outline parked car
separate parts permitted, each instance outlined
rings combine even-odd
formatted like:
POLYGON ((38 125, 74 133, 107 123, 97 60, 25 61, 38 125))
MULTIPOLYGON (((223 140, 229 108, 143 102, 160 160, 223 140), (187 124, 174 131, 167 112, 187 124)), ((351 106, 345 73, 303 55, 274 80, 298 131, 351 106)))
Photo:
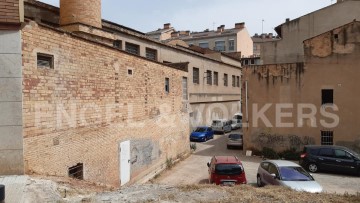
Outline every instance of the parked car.
POLYGON ((233 130, 236 129, 242 128, 242 114, 240 113, 236 113, 233 118, 232 121, 232 122, 231 126, 233 130))
POLYGON ((241 133, 237 134, 230 134, 228 137, 227 144, 227 148, 229 149, 235 147, 242 149, 243 149, 243 134, 241 133))
POLYGON ((231 130, 231 125, 232 121, 231 120, 221 119, 216 119, 212 121, 212 125, 211 126, 215 132, 225 133, 230 132, 231 132, 232 128, 231 130))
POLYGON ((247 183, 245 171, 243 166, 240 160, 235 156, 216 156, 212 157, 211 161, 207 163, 209 175, 209 181, 211 184, 215 183, 217 185, 226 185, 245 184, 247 183))
POLYGON ((309 171, 313 173, 323 170, 334 172, 347 173, 351 173, 360 175, 360 156, 355 152, 345 147, 339 146, 324 146, 308 145, 304 147, 303 152, 300 158, 300 164, 309 171))
POLYGON ((322 192, 323 188, 314 179, 309 173, 296 163, 290 161, 280 160, 265 160, 267 161, 262 161, 258 169, 257 176, 257 185, 260 187, 266 185, 276 185, 288 187, 294 190, 298 191, 302 191, 314 193, 318 193, 322 192))
POLYGON ((214 132, 211 127, 210 127, 202 126, 204 127, 199 127, 194 131, 191 133, 190 137, 190 141, 200 141, 204 142, 210 139, 213 139, 214 137, 214 132))

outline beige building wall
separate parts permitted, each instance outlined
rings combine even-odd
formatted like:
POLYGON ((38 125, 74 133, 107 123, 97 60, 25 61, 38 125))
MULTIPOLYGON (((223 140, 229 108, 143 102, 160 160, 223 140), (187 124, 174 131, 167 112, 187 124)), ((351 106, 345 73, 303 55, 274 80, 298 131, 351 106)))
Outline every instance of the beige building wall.
MULTIPOLYGON (((360 24, 356 22, 326 33, 305 42, 306 63, 268 65, 243 68, 244 80, 248 81, 248 107, 249 117, 244 113, 245 121, 249 121, 248 126, 244 128, 246 148, 256 148, 269 147, 279 151, 284 149, 293 148, 301 150, 302 146, 308 144, 321 144, 321 131, 333 131, 333 144, 346 146, 360 152, 360 133, 359 125, 360 113, 358 88, 360 84, 357 78, 360 74, 358 66, 359 62, 360 44, 359 32, 360 24), (331 89, 334 93, 334 104, 322 105, 322 89, 331 89), (270 125, 266 125, 261 119, 256 119, 255 112, 259 112, 263 107, 265 111, 264 115, 269 119, 270 125), (301 112, 305 114, 316 112, 312 118, 306 118, 302 119, 301 112), (277 122, 276 116, 280 112, 285 113, 283 118, 277 122), (283 105, 281 111, 277 112, 276 105, 283 105), (325 114, 321 111, 325 111, 332 114, 325 114), (336 125, 337 117, 340 121, 336 125), (304 110, 298 111, 303 106, 304 110), (257 110, 254 105, 258 106, 257 110)), ((246 112, 246 105, 243 105, 243 112, 246 112)))
POLYGON ((27 174, 44 174, 58 176, 68 176, 68 168, 83 162, 85 180, 117 186, 121 183, 120 175, 121 171, 119 143, 130 140, 131 146, 131 184, 136 181, 165 167, 166 160, 189 152, 189 114, 183 106, 182 99, 182 78, 187 76, 186 72, 129 54, 105 45, 97 43, 37 24, 31 20, 22 31, 23 49, 23 110, 24 158, 25 170, 27 174), (52 55, 54 60, 54 69, 37 68, 37 53, 52 55), (170 93, 165 93, 165 77, 170 80, 170 93))
POLYGON ((244 57, 249 57, 253 55, 253 42, 251 37, 247 29, 242 29, 241 31, 237 33, 237 42, 236 40, 237 46, 237 52, 241 52, 241 55, 244 57))
POLYGON ((265 64, 288 63, 303 62, 304 60, 303 41, 307 39, 318 35, 332 29, 336 28, 352 21, 355 19, 360 19, 360 0, 350 0, 348 1, 340 2, 303 16, 280 25, 282 39, 280 41, 264 43, 261 52, 261 56, 264 65, 265 64))

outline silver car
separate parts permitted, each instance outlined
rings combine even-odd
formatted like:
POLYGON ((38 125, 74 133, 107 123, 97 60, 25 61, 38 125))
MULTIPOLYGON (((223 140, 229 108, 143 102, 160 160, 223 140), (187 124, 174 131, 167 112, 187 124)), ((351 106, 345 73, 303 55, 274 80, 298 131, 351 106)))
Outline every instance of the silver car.
POLYGON ((227 144, 227 148, 229 149, 235 147, 242 149, 243 149, 243 134, 241 133, 237 134, 230 134, 228 137, 227 144))
POLYGON ((300 166, 294 162, 282 160, 266 160, 261 163, 258 169, 257 176, 257 185, 260 187, 266 185, 276 185, 285 186, 297 191, 303 191, 313 193, 319 193, 323 191, 323 189, 314 179, 311 175, 300 166))

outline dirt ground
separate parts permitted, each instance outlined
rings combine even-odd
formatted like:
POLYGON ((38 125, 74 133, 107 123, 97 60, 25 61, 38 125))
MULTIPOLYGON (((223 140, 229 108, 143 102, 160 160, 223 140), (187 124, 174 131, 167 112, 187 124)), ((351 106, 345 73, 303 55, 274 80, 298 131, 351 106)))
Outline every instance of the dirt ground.
MULTIPOLYGON (((250 185, 256 185, 256 175, 259 164, 262 159, 258 157, 246 157, 243 151, 239 150, 228 150, 226 147, 226 136, 222 135, 215 135, 215 139, 204 143, 196 143, 197 149, 194 154, 184 161, 179 163, 170 170, 166 171, 159 177, 152 181, 155 183, 173 185, 196 184, 208 184, 208 180, 207 161, 208 163, 213 155, 234 155, 239 157, 243 164, 245 169, 247 180, 250 185)), ((343 175, 324 173, 317 173, 313 175, 315 179, 324 188, 324 192, 329 193, 335 193, 342 194, 346 193, 351 194, 355 194, 360 193, 360 177, 348 175, 343 175)))
POLYGON ((227 202, 286 202, 360 202, 360 177, 320 173, 314 175, 315 179, 323 186, 325 192, 320 194, 300 193, 283 187, 269 187, 257 188, 255 185, 257 168, 262 159, 258 157, 246 157, 241 150, 226 150, 226 136, 222 135, 216 135, 214 140, 209 141, 205 143, 198 143, 196 152, 188 158, 178 163, 174 166, 149 183, 141 185, 135 185, 118 189, 83 181, 66 178, 34 176, 29 177, 23 193, 24 197, 26 203, 39 202, 51 202, 62 203, 69 202, 108 203, 127 202, 131 203, 144 202, 227 202), (207 163, 213 155, 236 155, 242 160, 246 173, 249 184, 232 187, 223 187, 208 184, 207 163))

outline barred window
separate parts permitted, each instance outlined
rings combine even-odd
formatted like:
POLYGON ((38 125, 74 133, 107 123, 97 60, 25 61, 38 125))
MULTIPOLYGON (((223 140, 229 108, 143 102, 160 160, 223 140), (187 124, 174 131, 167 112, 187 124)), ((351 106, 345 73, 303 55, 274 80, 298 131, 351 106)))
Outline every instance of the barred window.
POLYGON ((235 75, 232 75, 232 87, 235 87, 236 82, 235 79, 235 75))
POLYGON ((333 131, 321 131, 321 145, 333 145, 333 131))
POLYGON ((122 41, 120 40, 115 40, 113 43, 113 47, 117 48, 118 49, 122 49, 122 41))
POLYGON ((146 58, 156 61, 157 61, 157 50, 149 48, 146 48, 146 58))
POLYGON ((139 45, 134 44, 126 42, 125 46, 125 50, 130 53, 138 55, 140 55, 140 49, 139 45))
POLYGON ((206 75, 207 79, 207 83, 208 85, 212 85, 212 71, 211 70, 207 70, 206 75))

